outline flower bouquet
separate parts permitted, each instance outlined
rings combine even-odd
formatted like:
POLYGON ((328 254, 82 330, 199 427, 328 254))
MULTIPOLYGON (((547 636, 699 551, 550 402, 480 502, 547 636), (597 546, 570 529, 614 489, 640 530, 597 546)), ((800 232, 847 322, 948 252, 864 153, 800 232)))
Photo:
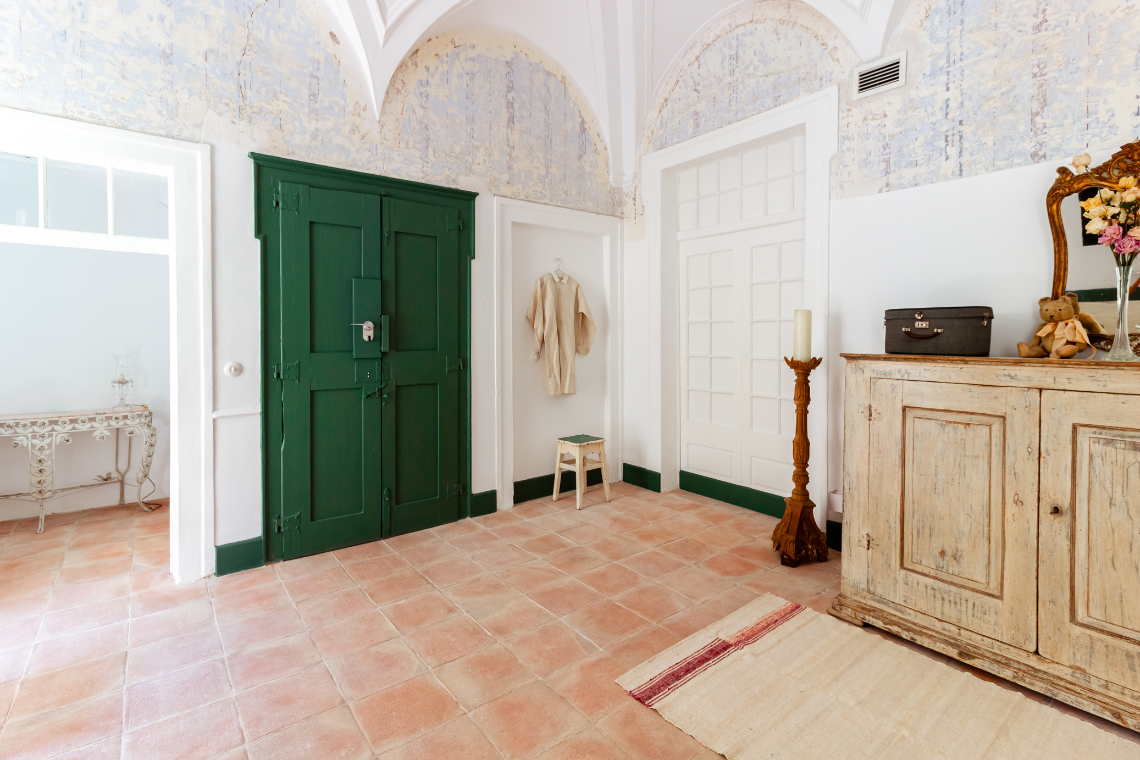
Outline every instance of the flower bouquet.
MULTIPOLYGON (((1140 361, 1131 348, 1129 338, 1128 309, 1131 271, 1140 249, 1140 181, 1134 176, 1124 176, 1117 181, 1118 189, 1102 188, 1092 197, 1080 203, 1086 221, 1085 228, 1086 233, 1099 235, 1098 242, 1108 247, 1114 256, 1117 268, 1117 330, 1111 350, 1105 358, 1110 361, 1140 361)), ((1073 165, 1078 172, 1085 171, 1092 160, 1086 153, 1074 158, 1073 165)))

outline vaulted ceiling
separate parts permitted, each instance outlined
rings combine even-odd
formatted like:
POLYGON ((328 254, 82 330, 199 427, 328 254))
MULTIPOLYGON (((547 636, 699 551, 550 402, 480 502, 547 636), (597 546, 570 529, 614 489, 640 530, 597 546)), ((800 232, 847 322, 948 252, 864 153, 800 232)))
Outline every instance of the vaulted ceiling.
MULTIPOLYGON (((677 61, 708 26, 754 0, 485 0, 326 0, 345 41, 354 52, 371 94, 374 113, 379 113, 387 87, 402 59, 426 39, 443 32, 474 27, 500 28, 522 37, 556 61, 565 70, 596 115, 609 148, 613 184, 623 187, 633 179, 637 144, 650 104, 677 61)), ((847 38, 863 61, 879 57, 889 34, 897 24, 906 0, 801 0, 828 17, 847 38)))

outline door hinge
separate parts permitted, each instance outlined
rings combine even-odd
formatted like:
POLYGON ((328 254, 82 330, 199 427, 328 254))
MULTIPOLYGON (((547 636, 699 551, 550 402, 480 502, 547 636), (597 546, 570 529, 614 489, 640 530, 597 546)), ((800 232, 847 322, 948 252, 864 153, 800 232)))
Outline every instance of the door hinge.
POLYGON ((448 484, 447 489, 447 497, 460 496, 464 496, 464 488, 463 484, 448 484))
POLYGON ((273 196, 273 206, 278 209, 292 211, 295 213, 299 213, 299 193, 295 192, 290 194, 277 191, 273 196))
POLYGON ((464 230, 462 219, 457 217, 453 218, 449 216, 447 218, 446 231, 448 232, 456 230, 460 231, 464 230))
POLYGON ((286 517, 274 519, 274 533, 279 534, 287 532, 295 532, 299 531, 299 513, 286 517))
POLYGON ((275 381, 281 381, 290 379, 295 381, 299 380, 299 361, 287 364, 281 365, 276 364, 272 365, 272 379, 275 381))
POLYGON ((867 404, 865 411, 865 418, 869 421, 874 421, 874 412, 872 404, 867 404))
POLYGON ((455 371, 462 371, 464 368, 463 358, 455 358, 447 357, 445 361, 445 371, 449 373, 455 371))

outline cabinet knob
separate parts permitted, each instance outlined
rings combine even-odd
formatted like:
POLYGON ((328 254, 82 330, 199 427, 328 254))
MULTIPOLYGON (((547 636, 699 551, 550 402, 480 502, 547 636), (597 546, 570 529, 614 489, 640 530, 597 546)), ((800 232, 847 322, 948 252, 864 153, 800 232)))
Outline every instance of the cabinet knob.
POLYGON ((1050 513, 1055 515, 1061 513, 1061 509, 1060 506, 1055 505, 1051 508, 1050 513))

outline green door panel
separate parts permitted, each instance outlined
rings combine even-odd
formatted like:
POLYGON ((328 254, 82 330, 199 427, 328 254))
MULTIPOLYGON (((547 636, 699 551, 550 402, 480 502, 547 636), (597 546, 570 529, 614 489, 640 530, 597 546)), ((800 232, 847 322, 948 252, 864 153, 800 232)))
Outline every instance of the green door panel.
POLYGON ((458 215, 454 208, 384 198, 385 237, 382 272, 383 308, 391 331, 390 350, 385 354, 384 445, 385 534, 399 535, 459 519, 462 492, 459 461, 460 372, 447 370, 460 359, 460 269, 458 215))
POLYGON ((380 537, 382 510, 379 476, 381 437, 379 401, 365 392, 366 383, 360 383, 354 357, 353 294, 353 280, 379 275, 381 251, 380 198, 363 194, 325 190, 302 184, 282 183, 281 196, 297 199, 296 208, 281 210, 280 247, 281 262, 280 299, 281 364, 297 364, 296 379, 282 380, 281 490, 284 558, 293 558, 374 540, 380 537))
POLYGON ((470 341, 470 266, 474 251, 474 193, 252 154, 256 184, 255 233, 262 242, 262 407, 266 558, 270 560, 300 557, 438 525, 470 515, 470 381, 467 363, 470 341), (376 339, 364 342, 358 323, 373 321, 376 339))

